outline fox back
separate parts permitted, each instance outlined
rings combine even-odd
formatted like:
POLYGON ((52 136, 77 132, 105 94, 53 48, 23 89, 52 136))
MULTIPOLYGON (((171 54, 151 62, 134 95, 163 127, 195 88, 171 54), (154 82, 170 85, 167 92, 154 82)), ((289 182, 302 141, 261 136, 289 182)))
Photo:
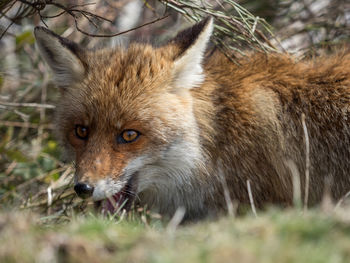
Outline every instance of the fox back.
POLYGON ((248 180, 256 206, 261 207, 267 204, 290 205, 293 199, 293 174, 290 163, 294 163, 300 174, 302 195, 305 196, 305 185, 308 181, 308 205, 312 205, 320 201, 327 185, 334 199, 339 199, 350 190, 350 122, 350 55, 345 52, 340 54, 307 61, 299 61, 286 54, 252 54, 241 58, 240 65, 236 65, 219 52, 212 49, 206 52, 213 27, 212 19, 208 18, 181 33, 161 47, 135 43, 126 48, 121 47, 90 51, 43 28, 36 28, 35 33, 39 50, 54 74, 55 81, 61 92, 61 99, 57 106, 57 130, 68 157, 74 159, 76 164, 75 191, 83 198, 89 197, 102 204, 103 208, 112 212, 123 203, 127 209, 134 202, 170 216, 180 207, 185 208, 187 219, 196 219, 226 211, 228 199, 239 204, 249 203, 248 180), (306 134, 301 121, 305 115, 306 134), (310 173, 309 181, 305 176, 306 169, 310 173), (311 166, 307 169, 306 162, 309 157, 311 166), (306 146, 310 146, 310 153, 306 154, 306 146))

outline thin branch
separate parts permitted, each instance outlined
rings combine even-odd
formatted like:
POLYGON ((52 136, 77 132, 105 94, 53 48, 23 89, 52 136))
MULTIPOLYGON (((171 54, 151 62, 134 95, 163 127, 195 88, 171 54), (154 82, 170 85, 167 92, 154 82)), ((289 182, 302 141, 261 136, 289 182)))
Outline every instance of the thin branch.
POLYGON ((45 25, 46 28, 48 28, 48 26, 45 21, 42 15, 41 14, 41 10, 38 11, 40 18, 41 22, 45 25))
POLYGON ((82 11, 82 15, 96 28, 98 28, 97 24, 86 14, 83 12, 82 11))
POLYGON ((66 11, 62 10, 64 11, 62 11, 57 14, 53 15, 44 15, 40 14, 40 17, 43 18, 56 18, 66 13, 66 11))
POLYGON ((97 28, 97 26, 92 18, 103 20, 112 23, 112 21, 104 17, 90 12, 85 10, 77 9, 74 7, 80 7, 93 4, 89 3, 80 5, 75 5, 68 7, 56 2, 50 1, 36 2, 32 3, 25 0, 18 0, 22 3, 32 7, 33 9, 37 11, 43 23, 46 25, 43 19, 46 18, 51 18, 60 16, 65 13, 69 14, 74 20, 75 26, 79 32, 91 37, 113 37, 128 33, 135 30, 162 20, 168 17, 170 15, 166 15, 136 27, 132 28, 128 30, 113 34, 93 34, 86 31, 79 27, 78 20, 78 14, 81 14, 83 16, 92 24, 97 28), (51 16, 42 16, 41 12, 47 5, 51 5, 63 10, 63 11, 55 15, 51 16))
POLYGON ((88 36, 93 37, 113 37, 128 33, 129 32, 136 30, 143 27, 157 22, 166 18, 170 16, 171 15, 166 15, 162 17, 161 17, 146 23, 136 27, 123 31, 118 33, 112 34, 92 34, 85 31, 81 29, 78 25, 78 23, 76 19, 75 20, 75 25, 77 30, 82 33, 88 36))
POLYGON ((59 3, 53 2, 49 2, 51 3, 47 3, 47 5, 52 5, 63 10, 74 18, 76 19, 77 17, 78 16, 74 13, 85 13, 85 14, 95 18, 98 19, 104 20, 109 22, 112 23, 112 21, 104 17, 90 12, 85 10, 77 9, 71 7, 67 7, 59 3))
POLYGON ((4 30, 0 36, 0 39, 4 36, 11 26, 13 25, 14 21, 11 21, 10 23, 4 30))
POLYGON ((40 108, 51 109, 55 109, 55 106, 50 104, 31 103, 23 103, 9 102, 5 102, 1 101, 0 104, 0 105, 12 107, 29 107, 40 108))
POLYGON ((86 3, 82 4, 72 5, 71 8, 83 7, 93 5, 97 4, 95 3, 97 2, 94 2, 90 3, 86 3))

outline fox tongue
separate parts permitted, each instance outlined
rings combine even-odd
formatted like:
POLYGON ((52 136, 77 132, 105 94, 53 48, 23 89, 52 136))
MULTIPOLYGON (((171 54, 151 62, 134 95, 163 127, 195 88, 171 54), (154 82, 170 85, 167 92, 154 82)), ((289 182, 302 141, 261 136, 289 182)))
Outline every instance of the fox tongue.
POLYGON ((122 189, 117 193, 103 200, 97 204, 96 205, 101 207, 102 209, 102 213, 108 213, 113 214, 115 213, 122 208, 126 210, 130 208, 132 200, 132 182, 130 178, 129 180, 123 189, 122 189))
POLYGON ((123 194, 119 192, 119 193, 113 195, 106 199, 103 203, 103 210, 106 212, 114 213, 123 202, 123 194))

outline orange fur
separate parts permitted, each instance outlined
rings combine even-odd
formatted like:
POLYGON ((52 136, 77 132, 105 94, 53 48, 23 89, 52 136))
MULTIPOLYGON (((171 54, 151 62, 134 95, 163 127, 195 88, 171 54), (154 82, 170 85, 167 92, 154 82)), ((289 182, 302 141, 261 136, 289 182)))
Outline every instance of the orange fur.
MULTIPOLYGON (((208 53, 201 61, 203 74, 198 67, 195 77, 202 73, 206 79, 197 87, 182 88, 181 79, 187 77, 174 63, 189 54, 208 30, 208 19, 191 28, 181 33, 166 45, 158 48, 143 44, 133 44, 126 49, 119 48, 94 51, 83 51, 72 48, 61 41, 63 48, 68 48, 84 67, 84 77, 63 87, 62 98, 58 106, 58 129, 63 143, 76 159, 77 180, 96 185, 99 180, 106 178, 117 181, 130 172, 136 179, 136 184, 145 186, 135 190, 139 198, 138 202, 153 207, 162 213, 171 215, 181 205, 187 209, 187 218, 196 218, 219 213, 227 208, 220 173, 226 181, 231 199, 240 204, 248 204, 247 179, 251 182, 253 196, 258 207, 271 203, 284 206, 292 204, 293 195, 292 175, 285 162, 292 160, 298 167, 301 177, 301 189, 304 196, 305 175, 305 142, 301 116, 305 113, 310 142, 310 183, 309 206, 320 201, 324 192, 326 177, 332 178, 330 187, 333 198, 337 200, 350 190, 350 120, 350 54, 345 52, 331 56, 305 61, 298 61, 286 54, 253 54, 242 58, 238 67, 218 51, 208 53), (141 133, 140 138, 132 144, 116 144, 116 136, 126 129, 134 129, 141 133), (89 140, 77 143, 73 131, 77 124, 83 124, 89 127, 89 140)), ((40 31, 36 36, 42 43, 42 54, 51 45, 40 39, 40 31)))

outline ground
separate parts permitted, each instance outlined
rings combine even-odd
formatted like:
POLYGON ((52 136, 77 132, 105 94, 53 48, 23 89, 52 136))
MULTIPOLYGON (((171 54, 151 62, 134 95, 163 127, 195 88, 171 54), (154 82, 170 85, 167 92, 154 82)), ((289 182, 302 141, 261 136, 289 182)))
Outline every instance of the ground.
POLYGON ((161 262, 238 262, 242 263, 255 262, 304 262, 313 263, 350 262, 350 222, 349 211, 337 208, 333 208, 326 212, 317 209, 305 212, 295 209, 282 211, 273 209, 260 213, 255 217, 252 213, 241 217, 233 217, 225 216, 217 220, 177 226, 170 223, 166 224, 156 219, 147 222, 146 217, 126 220, 118 218, 98 217, 91 215, 75 217, 68 222, 59 224, 46 223, 51 219, 37 217, 30 212, 0 213, 0 262, 161 262))

